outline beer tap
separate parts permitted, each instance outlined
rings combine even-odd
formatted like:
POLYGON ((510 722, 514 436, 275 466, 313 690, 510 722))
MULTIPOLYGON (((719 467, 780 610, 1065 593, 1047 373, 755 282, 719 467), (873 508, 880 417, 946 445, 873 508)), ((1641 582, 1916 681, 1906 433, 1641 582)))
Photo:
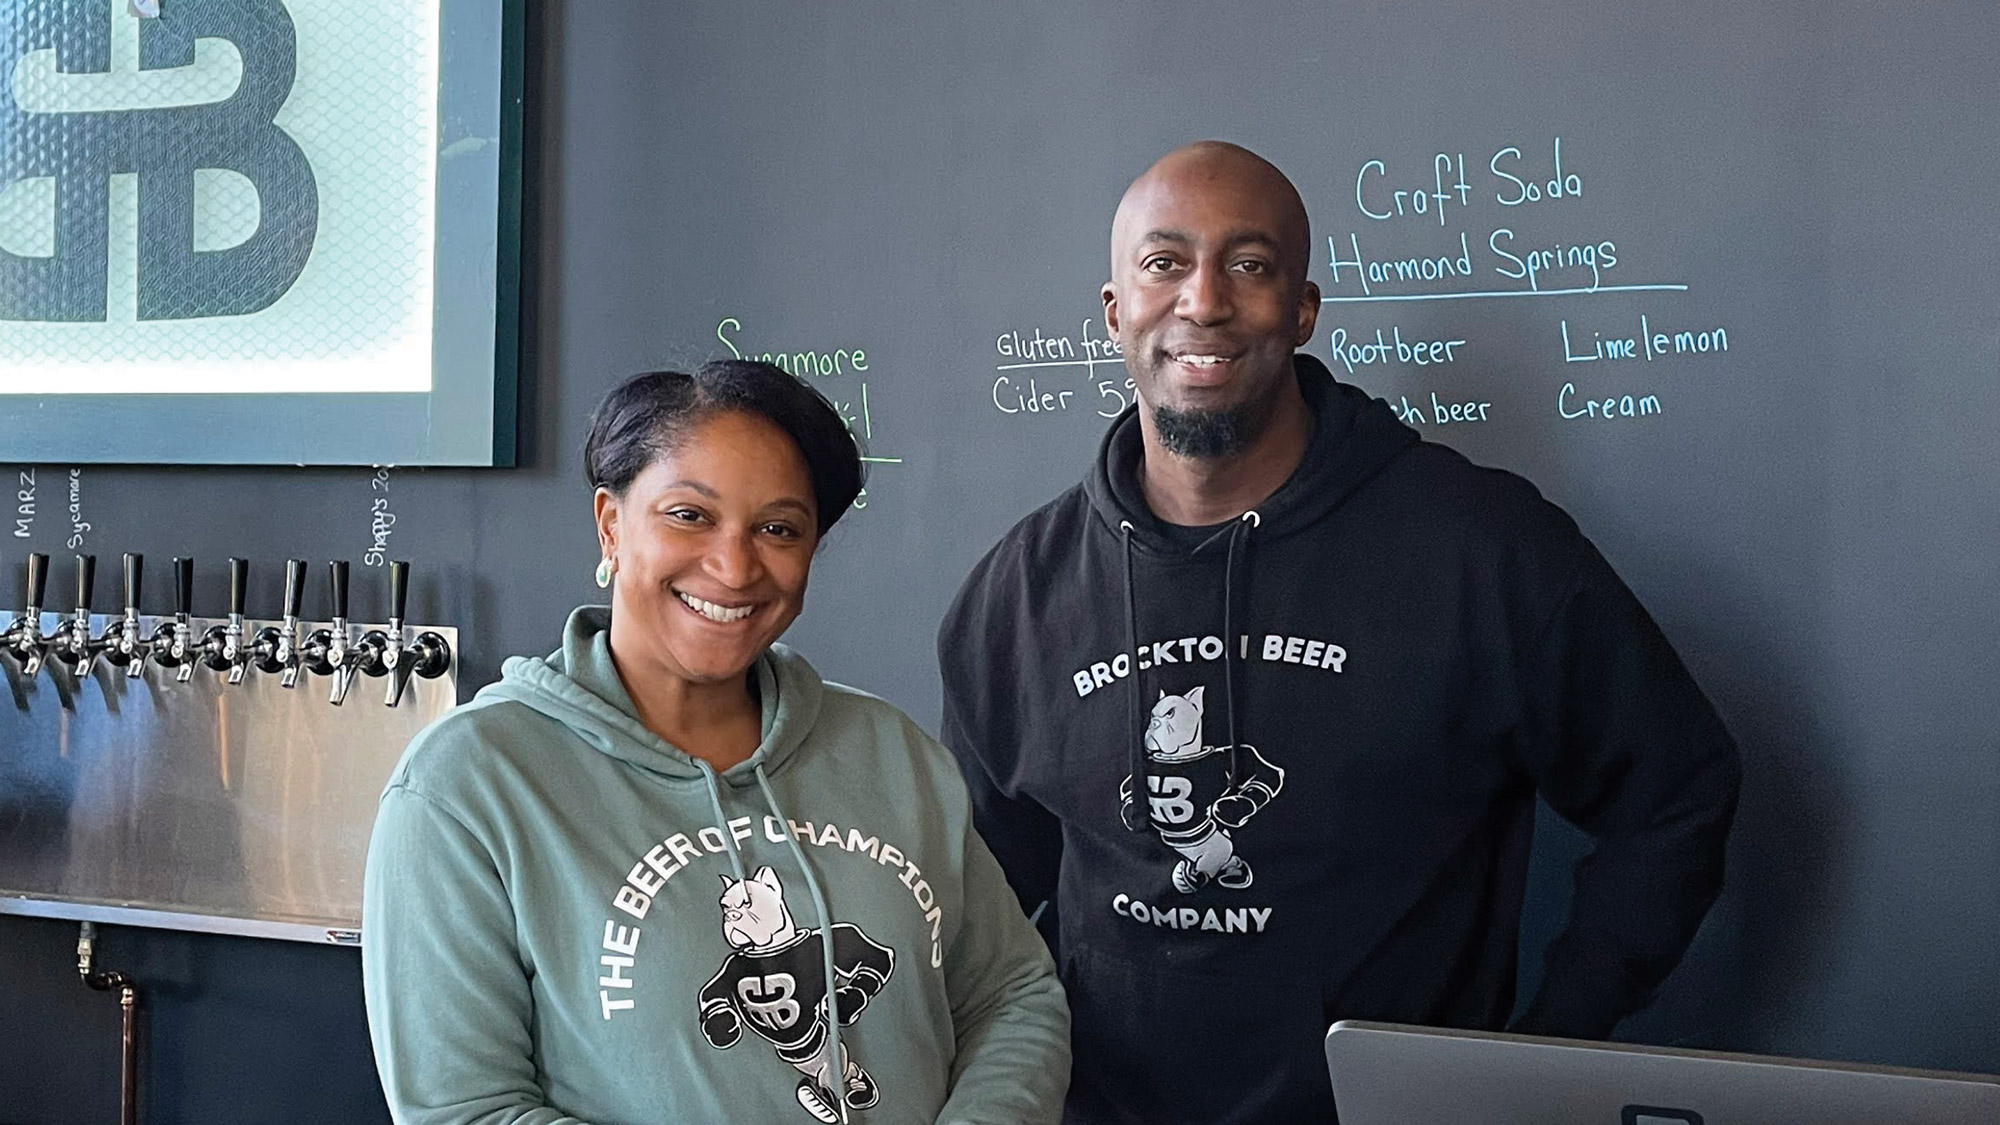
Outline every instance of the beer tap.
POLYGON ((392 564, 390 577, 392 605, 391 630, 368 630, 355 643, 348 659, 351 679, 352 670, 358 670, 372 678, 380 678, 391 671, 394 663, 400 659, 402 647, 400 621, 401 608, 399 601, 403 594, 403 581, 407 574, 407 562, 398 567, 392 564))
POLYGON ((109 623, 99 643, 104 659, 112 665, 124 668, 127 678, 137 678, 143 674, 144 656, 148 646, 140 634, 139 605, 143 555, 128 552, 123 557, 124 601, 124 617, 109 623))
POLYGON ((296 686, 301 666, 301 638, 299 628, 299 614, 308 565, 304 559, 288 559, 286 566, 282 624, 277 627, 266 626, 258 631, 253 645, 256 667, 268 674, 281 674, 281 686, 290 690, 296 686))
POLYGON ((175 682, 185 683, 191 680, 197 655, 197 643, 190 620, 194 561, 192 557, 177 557, 173 560, 175 602, 173 620, 160 626, 151 642, 153 659, 162 666, 176 669, 175 682))
POLYGON ((209 627, 201 643, 202 662, 210 669, 227 674, 226 682, 231 685, 240 684, 249 666, 251 655, 244 639, 248 560, 232 556, 228 561, 230 585, 227 624, 209 627))
POLYGON ((303 656, 306 666, 315 674, 332 676, 333 682, 329 702, 337 707, 343 703, 351 684, 354 671, 354 654, 349 643, 347 615, 349 584, 349 564, 344 559, 329 562, 332 620, 329 628, 316 629, 308 636, 303 656))
POLYGON ((51 639, 50 648, 59 661, 71 667, 77 681, 89 678, 104 643, 93 641, 90 635, 90 606, 94 585, 95 555, 80 554, 75 556, 76 568, 76 596, 72 618, 59 627, 51 639))
POLYGON ((427 679, 439 677, 448 669, 451 657, 449 644, 440 634, 426 630, 406 645, 403 639, 410 564, 406 561, 395 561, 390 564, 391 616, 382 658, 390 679, 385 698, 388 707, 397 707, 413 673, 427 679))
POLYGON ((48 555, 32 552, 27 558, 27 604, 23 614, 0 637, 0 651, 10 652, 21 665, 23 673, 30 678, 38 674, 45 660, 49 642, 41 633, 39 626, 42 598, 45 591, 48 555))

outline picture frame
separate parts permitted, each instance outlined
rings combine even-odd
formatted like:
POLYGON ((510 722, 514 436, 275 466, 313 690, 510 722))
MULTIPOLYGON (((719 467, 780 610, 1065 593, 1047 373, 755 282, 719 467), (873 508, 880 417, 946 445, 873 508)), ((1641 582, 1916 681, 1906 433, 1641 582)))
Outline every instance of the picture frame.
POLYGON ((344 0, 336 5, 274 0, 163 0, 154 19, 112 0, 52 0, 0 13, 0 462, 109 464, 509 466, 517 459, 521 349, 525 0, 344 0))

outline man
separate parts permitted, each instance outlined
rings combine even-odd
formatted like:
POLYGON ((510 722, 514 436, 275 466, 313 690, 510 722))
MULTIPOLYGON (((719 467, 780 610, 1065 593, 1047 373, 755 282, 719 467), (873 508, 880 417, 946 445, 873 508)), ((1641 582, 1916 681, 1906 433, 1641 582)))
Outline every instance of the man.
POLYGON ((1577 881, 1570 923, 1549 948, 1545 981, 1515 1028, 1532 1033, 1603 1038, 1677 963, 1716 894, 1740 776, 1734 747, 1716 714, 1648 615, 1570 519, 1522 480, 1422 440, 1387 408, 1294 350, 1312 338, 1320 293, 1307 279, 1309 225, 1298 193, 1276 168, 1237 146, 1205 142, 1172 152, 1130 186, 1112 222, 1112 277, 1103 290, 1107 332, 1122 344, 1139 402, 1114 421, 1088 478, 1015 526, 974 569, 940 629, 945 741, 961 756, 983 831, 1027 909, 1041 907, 1075 1013, 1070 1122, 1301 1122, 1333 1119, 1321 1037, 1333 1019, 1360 1018, 1473 1028, 1502 1027, 1513 1009, 1517 935, 1536 791, 1598 840, 1577 881))

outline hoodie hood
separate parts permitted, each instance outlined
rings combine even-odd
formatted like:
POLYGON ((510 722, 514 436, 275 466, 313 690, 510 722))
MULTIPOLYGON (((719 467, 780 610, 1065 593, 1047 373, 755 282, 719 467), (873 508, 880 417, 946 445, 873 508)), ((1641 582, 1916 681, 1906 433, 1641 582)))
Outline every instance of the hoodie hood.
MULTIPOLYGON (((1309 448, 1291 478, 1257 507, 1256 535, 1260 540, 1285 536, 1314 525, 1419 438, 1417 432, 1397 419, 1391 408, 1358 388, 1336 382, 1324 364, 1306 354, 1293 355, 1299 388, 1317 420, 1309 448)), ((1178 553, 1167 525, 1150 511, 1137 478, 1143 441, 1135 402, 1114 421, 1102 441, 1095 466, 1083 484, 1092 510, 1115 536, 1129 522, 1135 547, 1145 552, 1178 553)))
MULTIPOLYGON (((699 782, 707 767, 645 727, 617 671, 608 646, 609 606, 585 606, 573 610, 565 626, 561 647, 546 657, 511 657, 503 663, 502 679, 478 692, 478 700, 515 700, 557 721, 598 751, 634 766, 670 778, 699 782)), ((719 775, 732 786, 751 786, 760 767, 768 774, 780 772, 816 724, 825 693, 823 681, 806 660, 782 644, 773 644, 753 665, 761 703, 761 739, 753 756, 719 775)))

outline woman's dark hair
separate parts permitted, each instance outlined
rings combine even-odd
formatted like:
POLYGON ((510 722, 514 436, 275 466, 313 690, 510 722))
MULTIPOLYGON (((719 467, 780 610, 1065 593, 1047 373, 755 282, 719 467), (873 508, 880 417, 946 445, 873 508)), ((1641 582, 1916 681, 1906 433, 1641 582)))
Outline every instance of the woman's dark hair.
POLYGON ((670 370, 634 375, 611 391, 596 408, 584 450, 584 467, 591 485, 622 496, 633 480, 657 458, 673 450, 692 427, 723 412, 741 412, 766 419, 791 437, 803 456, 813 486, 819 535, 823 536, 848 509, 863 486, 862 462, 855 439, 835 409, 817 390, 772 364, 749 360, 720 360, 707 363, 691 375, 670 370))

